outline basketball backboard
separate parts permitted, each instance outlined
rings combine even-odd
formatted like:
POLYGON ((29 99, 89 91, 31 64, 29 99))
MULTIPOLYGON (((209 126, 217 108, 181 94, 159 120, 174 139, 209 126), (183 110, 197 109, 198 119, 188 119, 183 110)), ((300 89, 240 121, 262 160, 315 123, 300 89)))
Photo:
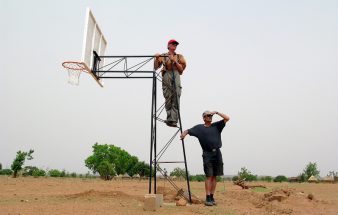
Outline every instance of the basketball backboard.
POLYGON ((93 14, 90 9, 91 8, 87 8, 85 21, 84 36, 83 41, 82 58, 82 62, 86 64, 88 68, 92 69, 93 63, 93 51, 97 51, 95 52, 100 56, 104 55, 107 46, 107 42, 97 22, 93 14))
MULTIPOLYGON (((93 14, 89 8, 87 8, 85 21, 83 42, 82 55, 81 61, 66 61, 61 64, 66 70, 67 68, 69 78, 68 82, 73 85, 78 85, 81 72, 89 73, 101 87, 103 87, 103 83, 101 79, 99 79, 98 75, 93 73, 94 50, 99 57, 104 55, 107 44, 106 40, 103 35, 101 30, 98 25, 93 15, 93 14)), ((102 63, 103 65, 103 59, 99 62, 102 63)))

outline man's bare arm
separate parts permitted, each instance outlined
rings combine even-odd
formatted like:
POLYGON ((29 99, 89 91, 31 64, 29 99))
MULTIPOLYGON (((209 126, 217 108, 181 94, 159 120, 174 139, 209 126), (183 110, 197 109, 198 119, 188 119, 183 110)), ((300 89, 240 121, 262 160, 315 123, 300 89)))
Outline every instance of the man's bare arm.
POLYGON ((156 70, 160 67, 161 67, 162 61, 160 60, 162 60, 160 56, 161 56, 158 52, 156 55, 155 53, 154 66, 155 71, 156 70))
POLYGON ((222 113, 217 111, 215 111, 211 112, 212 115, 216 114, 223 118, 224 120, 224 122, 226 122, 230 120, 230 117, 222 113))
POLYGON ((188 130, 186 130, 183 132, 182 133, 180 137, 182 140, 183 140, 188 133, 188 130))
POLYGON ((182 73, 184 69, 182 65, 176 60, 175 59, 173 55, 169 55, 169 58, 173 65, 176 66, 176 67, 181 75, 181 73, 182 73))

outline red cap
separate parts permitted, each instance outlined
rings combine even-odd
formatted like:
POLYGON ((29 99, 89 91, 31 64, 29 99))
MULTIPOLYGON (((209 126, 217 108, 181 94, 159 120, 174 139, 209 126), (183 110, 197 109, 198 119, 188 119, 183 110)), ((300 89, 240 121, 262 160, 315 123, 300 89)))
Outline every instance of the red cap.
POLYGON ((168 41, 168 46, 170 44, 174 44, 178 45, 179 44, 176 40, 172 39, 168 41))

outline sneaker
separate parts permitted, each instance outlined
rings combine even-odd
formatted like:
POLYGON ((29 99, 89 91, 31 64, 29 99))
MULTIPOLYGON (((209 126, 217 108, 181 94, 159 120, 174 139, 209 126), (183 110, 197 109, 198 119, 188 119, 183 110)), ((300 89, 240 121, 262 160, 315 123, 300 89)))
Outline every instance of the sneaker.
POLYGON ((210 200, 206 200, 205 203, 206 206, 213 206, 214 205, 212 201, 210 200))
POLYGON ((213 199, 211 200, 212 204, 216 206, 217 204, 215 200, 216 199, 213 199))

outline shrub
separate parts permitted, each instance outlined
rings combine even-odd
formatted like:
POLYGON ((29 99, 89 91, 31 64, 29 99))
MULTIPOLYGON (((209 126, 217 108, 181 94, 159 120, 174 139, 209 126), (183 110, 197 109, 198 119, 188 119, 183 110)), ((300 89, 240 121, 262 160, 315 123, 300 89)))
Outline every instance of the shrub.
POLYGON ((77 177, 77 174, 74 172, 73 171, 70 175, 70 177, 75 178, 77 177))
POLYGON ((239 179, 245 179, 245 181, 256 181, 257 179, 257 175, 250 174, 252 173, 244 167, 242 167, 240 171, 239 170, 238 175, 239 179))
POLYGON ((22 176, 32 176, 34 171, 38 170, 38 168, 34 166, 27 166, 23 168, 22 176))
POLYGON ((60 171, 56 169, 51 169, 51 171, 50 169, 48 173, 50 177, 61 177, 61 171, 60 171))
POLYGON ((189 175, 189 180, 192 181, 196 181, 200 182, 205 181, 205 176, 203 175, 191 175, 190 177, 189 175))
POLYGON ((232 181, 237 181, 239 178, 239 176, 235 175, 237 176, 233 176, 232 179, 232 181))
POLYGON ((32 176, 37 177, 41 176, 45 176, 46 175, 46 171, 42 169, 37 169, 32 172, 32 176))
POLYGON ((186 178, 186 173, 185 169, 178 167, 176 167, 170 174, 170 176, 175 176, 179 178, 179 177, 186 178))
POLYGON ((205 175, 196 175, 196 181, 200 182, 205 181, 206 178, 205 175))
POLYGON ((3 169, 1 170, 0 171, 0 175, 12 175, 13 173, 14 172, 10 169, 3 169))
POLYGON ((273 181, 276 182, 287 182, 288 180, 286 176, 282 175, 279 175, 275 177, 273 181))
POLYGON ((67 171, 63 170, 60 172, 60 176, 58 177, 65 177, 66 176, 66 172, 67 171))
POLYGON ((269 182, 270 182, 274 179, 270 176, 263 176, 258 180, 269 182))

